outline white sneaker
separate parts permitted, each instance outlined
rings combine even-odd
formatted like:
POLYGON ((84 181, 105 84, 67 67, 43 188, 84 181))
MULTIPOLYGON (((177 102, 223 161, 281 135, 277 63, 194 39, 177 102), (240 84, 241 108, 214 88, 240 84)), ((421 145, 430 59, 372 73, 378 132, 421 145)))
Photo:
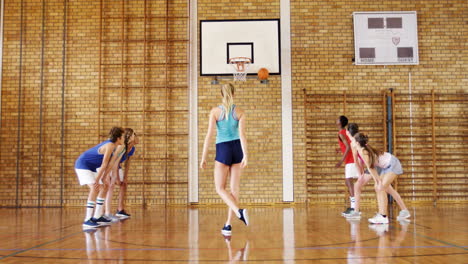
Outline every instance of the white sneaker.
POLYGON ((360 220, 361 216, 361 212, 357 211, 354 211, 354 210, 350 213, 345 215, 346 219, 355 220, 360 220))
POLYGON ((401 226, 407 226, 412 222, 408 219, 401 219, 397 221, 399 222, 401 226))
POLYGON ((368 221, 373 224, 388 224, 389 222, 388 217, 383 217, 381 214, 377 213, 373 218, 369 218, 368 221))
POLYGON ((369 228, 375 231, 378 236, 381 236, 385 234, 385 232, 388 232, 389 226, 388 224, 382 224, 380 225, 369 225, 369 228))
POLYGON ((411 216, 408 210, 401 210, 399 213, 398 217, 397 215, 397 220, 403 220, 409 218, 411 216))

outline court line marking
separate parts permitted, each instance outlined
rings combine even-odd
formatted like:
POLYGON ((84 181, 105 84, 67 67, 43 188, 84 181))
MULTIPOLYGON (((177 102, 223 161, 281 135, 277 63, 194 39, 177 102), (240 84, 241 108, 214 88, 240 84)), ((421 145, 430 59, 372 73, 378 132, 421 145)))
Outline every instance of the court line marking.
MULTIPOLYGON (((434 238, 424 235, 415 232, 409 231, 405 231, 405 232, 419 236, 430 240, 436 241, 440 243, 454 247, 459 248, 463 250, 468 250, 468 248, 465 246, 456 245, 456 244, 445 241, 435 238, 434 238)), ((388 228, 394 229, 396 228, 392 225, 388 228)), ((401 231, 401 226, 400 229, 401 231)), ((393 219, 392 221, 394 221, 393 219)))
MULTIPOLYGON (((356 257, 352 258, 345 257, 327 258, 308 258, 280 259, 266 259, 244 260, 247 262, 255 262, 276 261, 280 262, 287 261, 306 261, 333 260, 361 259, 390 259, 422 257, 443 256, 468 255, 468 253, 439 253, 435 254, 408 255, 374 256, 356 257)), ((32 256, 14 256, 20 258, 48 259, 78 260, 89 260, 104 261, 102 260, 111 261, 126 261, 133 262, 131 261, 139 262, 143 261, 160 262, 218 262, 222 262, 229 261, 229 259, 198 259, 194 260, 188 259, 183 260, 181 259, 133 259, 111 258, 84 258, 62 257, 54 257, 32 256)))
MULTIPOLYGON (((136 246, 141 246, 153 248, 161 248, 174 249, 172 248, 181 249, 192 249, 189 247, 178 247, 160 246, 141 244, 127 242, 111 240, 100 238, 100 240, 106 241, 114 243, 129 245, 136 246)), ((354 241, 350 241, 348 242, 343 242, 330 244, 326 244, 313 246, 308 246, 311 247, 322 247, 338 245, 347 244, 352 244, 357 243, 354 241)), ((371 238, 358 241, 357 242, 366 242, 379 239, 379 237, 373 237, 371 238)), ((199 248, 197 249, 205 250, 212 249, 210 248, 199 248)), ((284 249, 284 247, 280 247, 278 248, 270 248, 273 249, 284 249)), ((298 247, 292 247, 294 249, 298 247)), ((212 248, 215 249, 219 249, 217 248, 212 248)))
POLYGON ((83 233, 82 232, 82 231, 80 232, 76 232, 60 238, 56 239, 52 241, 46 242, 32 247, 14 252, 8 255, 0 257, 0 260, 20 254, 36 248, 41 247, 46 245, 51 244, 55 242, 60 241, 75 235, 83 233))
MULTIPOLYGON (((222 250, 226 248, 106 248, 98 249, 94 248, 90 249, 84 248, 54 248, 56 249, 46 248, 43 249, 39 248, 32 248, 28 250, 37 251, 77 251, 81 250, 86 251, 86 250, 97 251, 139 251, 137 250, 146 251, 168 251, 175 250, 173 251, 195 250, 222 250)), ((383 249, 413 249, 436 248, 457 248, 456 246, 444 245, 439 246, 431 245, 425 246, 388 246, 384 247, 376 246, 358 246, 360 247, 353 246, 331 247, 318 246, 312 247, 294 247, 288 249, 303 250, 317 250, 331 249, 329 250, 338 249, 370 249, 374 248, 383 249)), ((279 250, 285 248, 251 248, 248 250, 279 250)), ((18 251, 25 250, 27 249, 0 249, 0 251, 18 251)), ((468 249, 468 246, 460 246, 463 247, 468 249)), ((241 249, 240 247, 235 249, 241 249)))

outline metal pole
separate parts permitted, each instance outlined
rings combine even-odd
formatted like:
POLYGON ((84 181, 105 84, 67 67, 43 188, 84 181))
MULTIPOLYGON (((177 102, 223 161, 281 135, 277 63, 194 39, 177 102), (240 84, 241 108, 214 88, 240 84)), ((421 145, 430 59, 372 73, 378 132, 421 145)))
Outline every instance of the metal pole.
POLYGON ((64 147, 65 141, 64 143, 65 131, 65 91, 66 69, 66 50, 67 22, 67 18, 68 0, 64 0, 64 5, 63 30, 62 51, 62 78, 61 99, 61 103, 62 107, 61 112, 61 165, 60 172, 61 170, 60 177, 60 206, 63 206, 64 178, 64 167, 65 163, 64 156, 65 152, 64 147))
POLYGON ((45 57, 44 53, 45 49, 45 9, 46 5, 45 0, 42 0, 42 9, 41 42, 41 58, 40 81, 40 92, 39 113, 40 117, 39 118, 39 135, 38 158, 38 193, 37 195, 38 199, 37 206, 41 208, 42 176, 42 155, 43 133, 43 105, 44 83, 44 63, 45 57))
POLYGON ((389 88, 389 94, 387 94, 387 134, 388 142, 387 149, 389 153, 393 153, 393 132, 392 134, 393 129, 392 106, 392 100, 393 92, 393 88, 389 88))
MULTIPOLYGON (((1 3, 0 16, 0 76, 2 76, 3 68, 3 38, 4 18, 4 0, 1 0, 0 5, 1 3)), ((2 118, 1 113, 2 113, 1 106, 2 105, 1 101, 2 95, 1 97, 2 85, 2 78, 0 78, 0 130, 1 128, 1 122, 2 118)), ((1 148, 1 144, 0 142, 0 146, 1 148)))
POLYGON ((20 152, 21 146, 21 122, 22 94, 22 87, 23 51, 23 42, 24 20, 24 1, 21 1, 20 22, 20 42, 19 47, 20 45, 19 58, 19 76, 18 99, 18 107, 17 130, 17 138, 16 173, 16 207, 19 207, 19 192, 20 168, 21 150, 20 152))
MULTIPOLYGON (((393 153, 393 111, 392 106, 393 88, 389 88, 389 92, 387 95, 387 132, 388 144, 387 149, 389 153, 393 153)), ((388 194, 388 203, 391 204, 393 203, 393 198, 392 196, 388 194)))
POLYGON ((432 169, 433 177, 433 202, 435 206, 436 204, 438 199, 437 192, 438 192, 437 187, 437 170, 436 163, 437 159, 436 154, 437 149, 436 148, 435 125, 436 127, 435 114, 435 94, 434 89, 432 89, 431 94, 431 107, 432 127, 432 165, 433 165, 432 169))

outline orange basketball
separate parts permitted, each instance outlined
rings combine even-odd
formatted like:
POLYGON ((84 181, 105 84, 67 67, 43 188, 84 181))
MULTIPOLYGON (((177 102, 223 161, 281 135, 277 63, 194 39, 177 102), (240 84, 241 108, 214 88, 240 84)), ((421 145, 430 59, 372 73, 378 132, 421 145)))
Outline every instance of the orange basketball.
POLYGON ((267 80, 269 76, 269 72, 268 69, 264 68, 262 68, 258 70, 258 79, 261 80, 267 80))

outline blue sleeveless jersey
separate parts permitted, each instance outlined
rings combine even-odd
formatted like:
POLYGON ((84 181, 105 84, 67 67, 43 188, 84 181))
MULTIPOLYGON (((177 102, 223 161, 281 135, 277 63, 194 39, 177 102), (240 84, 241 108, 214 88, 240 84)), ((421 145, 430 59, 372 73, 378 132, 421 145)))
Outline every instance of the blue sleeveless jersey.
POLYGON ((127 158, 133 155, 135 151, 135 147, 134 145, 128 154, 124 154, 121 159, 120 163, 121 163, 125 162, 127 158))
POLYGON ((233 105, 228 119, 227 120, 225 116, 226 112, 223 106, 222 105, 218 106, 221 108, 222 112, 218 121, 217 119, 217 129, 216 144, 240 139, 239 134, 239 129, 238 131, 239 121, 235 112, 235 105, 233 105))
POLYGON ((75 169, 82 169, 94 171, 95 173, 97 168, 101 167, 103 161, 104 155, 105 154, 102 154, 98 153, 98 149, 104 145, 111 142, 110 140, 106 140, 82 153, 78 158, 75 163, 75 169))

